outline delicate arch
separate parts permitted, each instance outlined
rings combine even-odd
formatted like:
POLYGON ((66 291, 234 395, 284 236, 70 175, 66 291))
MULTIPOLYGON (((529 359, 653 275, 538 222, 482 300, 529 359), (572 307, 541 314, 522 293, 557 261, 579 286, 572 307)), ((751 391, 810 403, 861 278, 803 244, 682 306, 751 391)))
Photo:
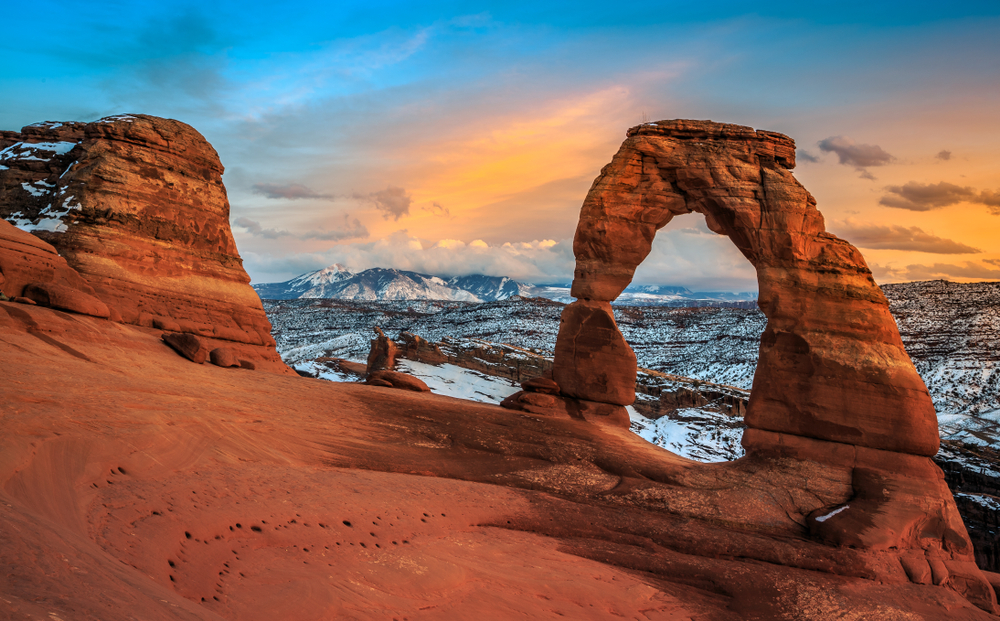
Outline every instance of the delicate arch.
POLYGON ((794 167, 794 141, 783 135, 742 126, 699 121, 677 120, 646 124, 630 129, 619 151, 595 181, 584 202, 574 241, 576 264, 572 295, 578 299, 564 311, 557 341, 553 376, 563 395, 587 401, 625 405, 634 401, 635 358, 614 323, 610 304, 630 282, 636 268, 649 253, 655 233, 678 214, 703 213, 711 230, 728 236, 758 271, 759 305, 768 318, 746 418, 749 428, 920 455, 934 455, 939 445, 936 415, 927 390, 905 351, 886 300, 857 248, 829 233, 814 200, 788 170, 794 167))

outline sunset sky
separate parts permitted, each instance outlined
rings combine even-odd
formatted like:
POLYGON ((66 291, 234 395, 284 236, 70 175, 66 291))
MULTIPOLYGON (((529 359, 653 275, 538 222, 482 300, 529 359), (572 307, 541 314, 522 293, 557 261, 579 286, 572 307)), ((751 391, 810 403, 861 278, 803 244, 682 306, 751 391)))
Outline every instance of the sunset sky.
MULTIPOLYGON (((0 129, 15 129, 43 119, 88 121, 116 113, 146 113, 183 120, 202 132, 220 153, 232 207, 233 233, 254 282, 276 282, 338 261, 353 269, 393 267, 443 275, 483 272, 537 282, 566 281, 573 273, 572 236, 580 206, 591 183, 622 142, 626 129, 645 120, 690 118, 742 124, 789 134, 800 147, 796 176, 816 198, 830 231, 860 247, 879 283, 931 279, 1000 280, 1000 3, 861 2, 817 3, 787 2, 470 3, 437 3, 71 2, 15 1, 5 4, 5 35, 0 41, 0 129)), ((661 232, 636 281, 687 286, 697 290, 754 290, 754 271, 727 239, 708 232, 700 215, 678 218, 661 232)))

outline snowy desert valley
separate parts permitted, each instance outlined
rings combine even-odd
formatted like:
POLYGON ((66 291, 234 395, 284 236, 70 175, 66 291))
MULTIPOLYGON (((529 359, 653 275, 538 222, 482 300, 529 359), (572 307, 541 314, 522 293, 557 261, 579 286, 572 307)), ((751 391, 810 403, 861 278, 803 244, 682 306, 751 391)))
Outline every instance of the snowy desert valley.
MULTIPOLYGON (((361 381, 361 377, 344 370, 334 359, 363 363, 368 354, 374 326, 380 326, 392 339, 405 332, 438 344, 450 362, 436 365, 401 359, 398 369, 422 378, 435 393, 494 404, 520 389, 518 384, 550 365, 563 308, 558 291, 551 299, 513 295, 487 302, 424 299, 376 301, 312 298, 264 301, 279 352, 288 364, 303 373, 335 381, 361 381)), ((995 346, 1000 330, 1000 283, 956 283, 934 281, 887 285, 883 287, 908 352, 931 394, 939 419, 942 447, 936 461, 945 471, 980 555, 995 564, 998 550, 996 535, 1000 530, 1000 372, 995 346)), ((679 455, 705 462, 732 460, 742 456, 740 405, 749 399, 765 317, 758 309, 711 307, 672 307, 661 302, 654 306, 615 305, 616 322, 638 357, 637 403, 629 408, 634 433, 679 455)))

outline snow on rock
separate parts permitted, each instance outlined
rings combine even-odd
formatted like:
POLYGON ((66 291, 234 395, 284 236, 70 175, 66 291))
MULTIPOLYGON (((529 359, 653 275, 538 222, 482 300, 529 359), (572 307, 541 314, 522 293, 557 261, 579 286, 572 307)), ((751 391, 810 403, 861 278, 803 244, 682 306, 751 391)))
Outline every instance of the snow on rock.
POLYGON ((0 151, 0 162, 16 160, 29 161, 47 161, 56 156, 66 154, 76 146, 78 142, 48 142, 32 143, 18 142, 0 151))
POLYGON ((962 498, 970 500, 992 511, 1000 512, 1000 499, 993 496, 978 494, 958 493, 955 494, 956 498, 962 498))
POLYGON ((103 118, 96 122, 103 123, 113 123, 121 121, 130 123, 135 121, 137 117, 127 114, 122 114, 120 115, 114 115, 103 118))

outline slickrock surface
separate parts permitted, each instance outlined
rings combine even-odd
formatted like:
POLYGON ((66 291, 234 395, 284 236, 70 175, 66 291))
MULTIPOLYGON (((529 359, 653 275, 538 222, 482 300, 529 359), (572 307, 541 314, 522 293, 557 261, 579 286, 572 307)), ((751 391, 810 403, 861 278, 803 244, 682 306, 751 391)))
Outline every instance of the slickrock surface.
MULTIPOLYGON (((709 466, 681 459, 619 428, 524 413, 427 394, 192 364, 171 351, 155 330, 0 301, 0 377, 5 381, 0 420, 0 517, 6 537, 0 538, 0 565, 18 570, 0 575, 0 617, 123 620, 142 612, 147 619, 179 619, 472 618, 836 619, 995 619, 959 595, 973 568, 951 559, 906 559, 892 549, 839 547, 814 540, 811 523, 856 496, 850 466, 774 455, 709 466)), ((869 528, 892 539, 875 510, 869 528)))
POLYGON ((143 326, 165 325, 174 330, 261 347, 259 352, 277 362, 268 322, 256 293, 251 289, 229 227, 229 205, 221 177, 224 170, 214 149, 197 131, 181 122, 144 115, 121 115, 90 123, 40 123, 0 136, 0 217, 48 241, 126 323, 143 326))
MULTIPOLYGON (((759 305, 768 318, 746 421, 753 428, 930 457, 938 450, 937 420, 928 392, 906 354, 888 306, 858 250, 827 232, 813 198, 787 170, 794 166, 794 141, 783 135, 735 125, 683 120, 645 124, 632 129, 613 161, 603 169, 584 202, 574 242, 577 264, 572 294, 583 301, 613 301, 630 282, 635 269, 649 253, 655 233, 677 215, 695 212, 703 214, 711 231, 727 235, 757 269, 760 290, 759 305)), ((577 374, 578 361, 618 363, 619 355, 605 348, 577 349, 560 357, 558 339, 554 375, 565 395, 603 402, 585 374, 577 374)), ((562 323, 559 339, 572 338, 575 326, 562 323)))

